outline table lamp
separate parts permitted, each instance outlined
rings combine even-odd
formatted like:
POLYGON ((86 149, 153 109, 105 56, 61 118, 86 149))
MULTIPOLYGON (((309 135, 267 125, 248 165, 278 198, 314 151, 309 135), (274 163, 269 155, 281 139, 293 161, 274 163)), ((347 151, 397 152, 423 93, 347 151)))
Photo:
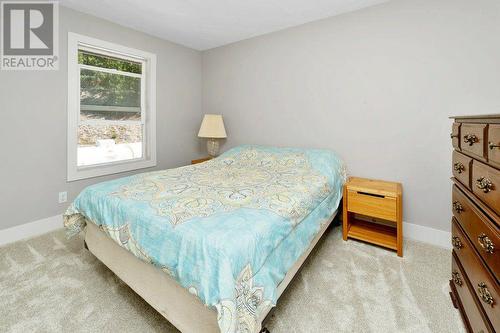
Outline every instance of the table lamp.
POLYGON ((207 149, 208 153, 212 158, 218 155, 220 144, 218 139, 225 138, 227 137, 222 116, 222 115, 209 114, 205 114, 197 137, 203 138, 207 138, 207 149))

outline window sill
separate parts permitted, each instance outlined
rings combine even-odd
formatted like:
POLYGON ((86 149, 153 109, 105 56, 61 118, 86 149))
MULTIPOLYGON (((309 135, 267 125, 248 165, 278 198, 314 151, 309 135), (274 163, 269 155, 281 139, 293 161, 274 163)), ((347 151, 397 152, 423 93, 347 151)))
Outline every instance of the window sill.
POLYGON ((136 161, 129 161, 117 162, 112 164, 106 165, 101 165, 93 167, 89 167, 79 168, 72 170, 68 170, 67 180, 70 182, 73 181, 97 177, 115 174, 130 171, 153 167, 157 166, 156 160, 140 160, 136 161))

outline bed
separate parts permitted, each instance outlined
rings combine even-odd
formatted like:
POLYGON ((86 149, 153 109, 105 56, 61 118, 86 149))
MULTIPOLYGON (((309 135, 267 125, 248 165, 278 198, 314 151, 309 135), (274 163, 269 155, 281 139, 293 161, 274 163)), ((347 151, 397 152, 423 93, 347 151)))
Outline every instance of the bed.
POLYGON ((234 148, 209 162, 172 169, 144 173, 92 185, 83 190, 64 214, 65 225, 71 235, 86 230, 85 240, 89 250, 118 276, 182 332, 247 332, 252 333, 261 331, 263 321, 336 214, 346 176, 343 162, 331 151, 315 149, 280 148, 244 145, 234 148))

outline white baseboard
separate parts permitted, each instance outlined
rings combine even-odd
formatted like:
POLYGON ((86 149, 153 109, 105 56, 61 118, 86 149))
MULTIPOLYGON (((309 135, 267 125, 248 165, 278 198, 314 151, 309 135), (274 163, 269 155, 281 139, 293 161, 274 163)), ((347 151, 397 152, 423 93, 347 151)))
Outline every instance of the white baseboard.
POLYGON ((451 249, 451 232, 435 229, 429 227, 403 222, 403 232, 404 238, 418 241, 430 244, 447 249, 451 249))
POLYGON ((34 237, 40 235, 50 232, 63 227, 62 215, 58 215, 24 224, 6 229, 0 230, 0 246, 11 243, 28 238, 34 237))

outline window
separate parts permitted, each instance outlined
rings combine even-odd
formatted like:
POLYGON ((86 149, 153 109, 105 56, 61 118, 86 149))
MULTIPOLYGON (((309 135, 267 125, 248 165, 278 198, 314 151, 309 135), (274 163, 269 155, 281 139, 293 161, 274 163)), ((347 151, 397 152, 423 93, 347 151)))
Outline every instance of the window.
POLYGON ((68 44, 68 181, 156 166, 155 131, 155 82, 156 56, 152 54, 69 32, 68 44))

